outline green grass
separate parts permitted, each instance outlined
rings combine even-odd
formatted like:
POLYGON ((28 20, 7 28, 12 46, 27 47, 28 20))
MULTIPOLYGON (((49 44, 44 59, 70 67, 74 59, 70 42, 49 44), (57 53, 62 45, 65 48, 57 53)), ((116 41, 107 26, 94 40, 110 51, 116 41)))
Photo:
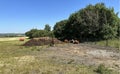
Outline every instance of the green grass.
POLYGON ((100 64, 96 70, 96 72, 100 73, 101 74, 111 74, 111 70, 110 70, 107 68, 102 64, 100 64))
MULTIPOLYGON (((21 42, 23 41, 16 40, 12 40, 14 41, 1 41, 0 44, 0 74, 97 74, 96 70, 97 68, 93 66, 86 66, 82 64, 75 64, 71 63, 70 64, 71 60, 69 61, 68 59, 68 63, 61 63, 59 59, 59 61, 56 61, 56 56, 58 55, 56 55, 53 57, 52 57, 48 55, 53 54, 56 52, 48 50, 45 49, 49 47, 50 46, 36 46, 30 47, 20 46, 28 40, 21 42)), ((113 72, 110 74, 118 74, 113 72)))
MULTIPOLYGON (((108 46, 118 48, 120 47, 120 40, 118 39, 111 39, 109 40, 108 41, 108 46)), ((105 40, 103 41, 96 42, 96 44, 102 46, 106 46, 106 41, 105 40)))

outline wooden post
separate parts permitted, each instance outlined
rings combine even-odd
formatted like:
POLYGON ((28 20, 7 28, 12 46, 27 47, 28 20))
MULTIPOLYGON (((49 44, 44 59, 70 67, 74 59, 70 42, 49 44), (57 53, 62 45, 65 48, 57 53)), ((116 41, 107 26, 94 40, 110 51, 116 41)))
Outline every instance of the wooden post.
POLYGON ((53 37, 53 32, 52 35, 52 40, 50 46, 55 46, 55 45, 53 37))
POLYGON ((108 46, 108 39, 106 39, 106 46, 108 46))

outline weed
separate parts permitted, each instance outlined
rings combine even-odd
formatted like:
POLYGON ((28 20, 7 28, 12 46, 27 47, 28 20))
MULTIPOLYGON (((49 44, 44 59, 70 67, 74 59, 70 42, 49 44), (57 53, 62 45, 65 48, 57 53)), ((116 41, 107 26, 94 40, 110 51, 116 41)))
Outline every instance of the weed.
POLYGON ((100 64, 97 69, 96 72, 102 74, 111 74, 112 71, 107 68, 102 64, 100 64))

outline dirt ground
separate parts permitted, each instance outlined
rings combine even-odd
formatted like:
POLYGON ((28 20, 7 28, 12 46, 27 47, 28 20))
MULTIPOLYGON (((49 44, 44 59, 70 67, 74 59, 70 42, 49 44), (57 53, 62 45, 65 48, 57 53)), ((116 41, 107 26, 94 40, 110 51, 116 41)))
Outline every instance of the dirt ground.
POLYGON ((86 43, 75 44, 67 43, 59 44, 55 44, 55 46, 46 45, 42 46, 20 46, 25 42, 11 41, 6 41, 8 42, 4 42, 0 43, 1 50, 0 53, 0 74, 26 74, 27 72, 31 74, 33 74, 33 72, 38 72, 38 74, 48 74, 44 72, 50 71, 53 72, 49 74, 53 74, 98 74, 96 71, 96 70, 100 64, 104 64, 107 68, 117 71, 110 74, 118 74, 120 73, 120 50, 119 50, 115 48, 107 47, 103 47, 95 45, 85 44, 86 43), (56 70, 57 68, 57 72, 56 70), (119 70, 119 73, 118 72, 119 70), (74 73, 71 73, 72 72, 74 73))
POLYGON ((120 72, 120 54, 119 50, 115 49, 116 48, 103 47, 97 46, 86 44, 64 44, 60 45, 56 45, 55 47, 50 47, 45 50, 55 51, 52 53, 48 53, 50 58, 54 59, 54 61, 59 61, 61 63, 71 63, 80 64, 84 64, 88 66, 98 66, 99 64, 103 64, 107 67, 111 69, 116 70, 120 72))

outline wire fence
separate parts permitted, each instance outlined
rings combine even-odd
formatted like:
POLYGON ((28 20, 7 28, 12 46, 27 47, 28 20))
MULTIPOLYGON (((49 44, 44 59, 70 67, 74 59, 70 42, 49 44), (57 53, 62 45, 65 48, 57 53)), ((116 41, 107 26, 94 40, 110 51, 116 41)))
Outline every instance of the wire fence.
POLYGON ((107 47, 116 48, 120 50, 120 38, 116 39, 113 39, 100 41, 90 42, 84 42, 87 44, 95 45, 107 47))

